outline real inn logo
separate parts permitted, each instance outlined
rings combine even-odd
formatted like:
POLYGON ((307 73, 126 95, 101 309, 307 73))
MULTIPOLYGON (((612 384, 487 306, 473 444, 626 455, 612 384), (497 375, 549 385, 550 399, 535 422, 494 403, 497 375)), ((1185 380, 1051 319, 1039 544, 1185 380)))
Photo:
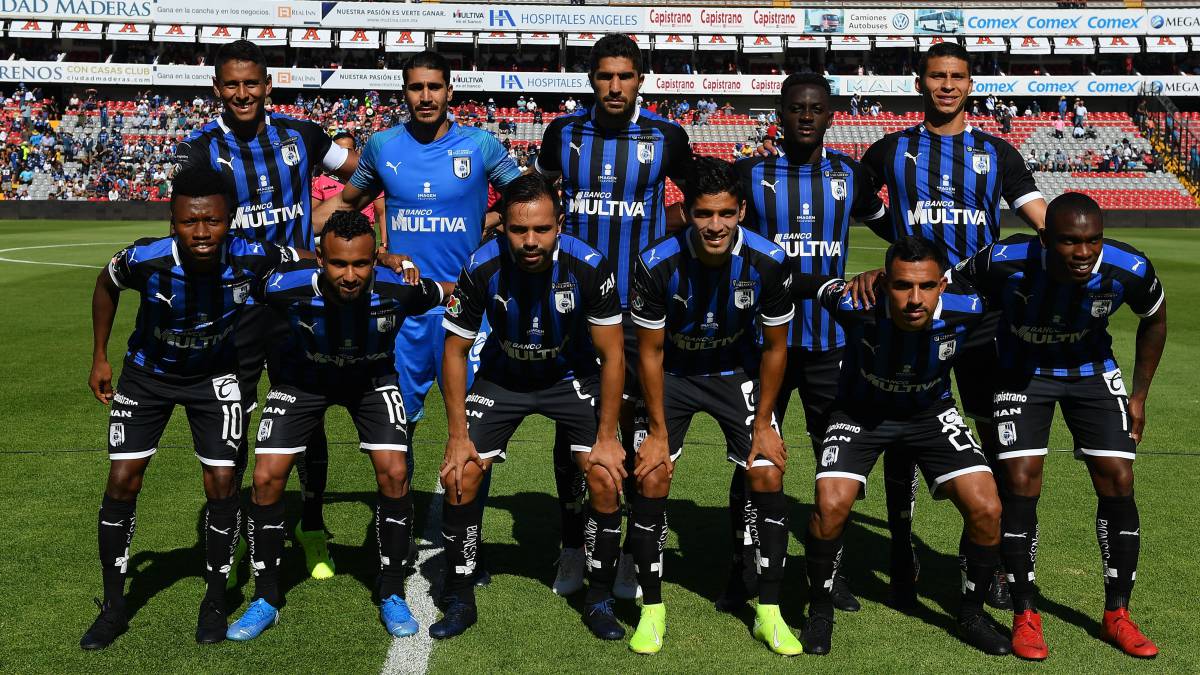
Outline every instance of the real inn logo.
POLYGON ((284 19, 288 19, 292 17, 293 9, 289 6, 278 6, 277 9, 277 18, 284 19))

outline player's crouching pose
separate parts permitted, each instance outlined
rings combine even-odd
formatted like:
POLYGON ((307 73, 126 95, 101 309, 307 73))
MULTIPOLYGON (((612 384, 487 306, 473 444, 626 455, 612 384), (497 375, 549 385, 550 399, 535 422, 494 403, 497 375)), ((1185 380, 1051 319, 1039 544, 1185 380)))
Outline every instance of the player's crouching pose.
POLYGON ((1159 649, 1131 620, 1128 609, 1140 550, 1140 521, 1133 490, 1133 460, 1144 429, 1146 397, 1166 342, 1165 293, 1147 256, 1123 243, 1103 238, 1102 211, 1089 196, 1068 192, 1051 202, 1041 236, 1018 235, 995 243, 959 266, 955 273, 974 283, 989 304, 1003 312, 998 338, 1002 374, 993 412, 1002 471, 1003 529, 1002 550, 1014 604, 1013 652, 1024 659, 1042 660, 1048 653, 1035 603, 1034 565, 1038 538, 1037 506, 1054 407, 1058 403, 1073 437, 1076 457, 1085 460, 1098 498, 1096 529, 1104 572, 1105 604, 1101 635, 1131 656, 1153 658, 1159 649), (1132 394, 1128 394, 1111 347, 1107 318, 1125 303, 1139 316, 1132 394))
MULTIPOLYGON (((805 543, 810 592, 809 620, 804 631, 805 653, 826 654, 830 651, 833 619, 832 589, 845 524, 856 497, 862 496, 872 466, 886 447, 888 452, 911 453, 926 478, 935 499, 950 499, 963 515, 965 530, 959 549, 967 565, 957 625, 962 639, 984 652, 997 655, 1010 653, 1009 640, 995 629, 982 608, 999 556, 1000 500, 986 458, 960 416, 950 392, 949 372, 969 330, 983 317, 983 301, 969 289, 947 288, 945 253, 928 239, 904 236, 891 245, 886 256, 882 302, 871 308, 857 309, 851 296, 843 297, 845 282, 827 277, 815 295, 846 331, 846 349, 837 396, 816 470, 815 505, 805 543)), ((812 298, 820 277, 805 275, 797 283, 797 295, 812 298)))
POLYGON ((361 450, 370 455, 378 485, 375 519, 380 565, 377 593, 381 601, 380 618, 390 634, 400 637, 414 634, 418 628, 404 600, 405 565, 408 558, 413 517, 408 464, 409 447, 406 415, 394 367, 394 341, 405 318, 422 314, 442 302, 442 287, 427 278, 412 284, 389 268, 377 268, 375 231, 360 212, 339 211, 330 217, 319 239, 316 259, 285 265, 264 282, 260 295, 269 307, 285 313, 290 332, 281 349, 282 368, 269 393, 257 433, 253 492, 246 526, 256 587, 253 602, 228 631, 229 640, 251 640, 278 622, 283 599, 279 581, 285 535, 283 494, 290 468, 331 405, 345 406, 358 430, 361 450))
POLYGON ((117 253, 97 279, 93 300, 94 356, 88 384, 99 401, 111 405, 108 445, 111 467, 98 518, 98 537, 104 592, 100 615, 79 642, 84 649, 104 649, 128 628, 124 587, 136 521, 135 506, 145 472, 176 404, 185 407, 196 453, 202 463, 205 497, 206 591, 201 606, 195 640, 205 645, 225 639, 226 623, 223 594, 241 521, 234 467, 242 439, 242 410, 233 337, 237 320, 253 288, 294 251, 229 235, 232 203, 220 175, 205 167, 184 169, 174 177, 171 206, 172 237, 140 240, 117 253), (121 289, 137 290, 141 302, 116 391, 106 353, 121 289))
POLYGON ((715 417, 726 437, 729 461, 745 467, 751 496, 746 521, 757 549, 759 602, 753 634, 777 654, 794 655, 802 652, 800 643, 780 615, 779 605, 787 545, 787 505, 782 486, 787 454, 772 414, 786 365, 788 324, 794 316, 790 287, 792 279, 781 247, 738 225, 746 208, 741 182, 731 164, 711 158, 697 158, 686 177, 684 206, 689 227, 646 248, 635 269, 630 305, 638 329, 639 375, 647 407, 648 429, 639 429, 635 470, 637 494, 633 496, 630 545, 644 597, 640 621, 629 647, 635 652, 648 654, 660 652, 665 628, 665 608, 661 595, 662 553, 666 537, 664 516, 674 468, 693 414, 704 411, 715 417), (756 344, 755 325, 762 323, 763 345, 761 352, 756 344))
POLYGON ((445 311, 444 391, 449 437, 440 476, 445 489, 442 528, 446 554, 446 579, 441 604, 445 616, 428 630, 433 638, 450 638, 468 629, 477 619, 472 579, 477 555, 482 514, 477 496, 486 472, 504 459, 507 442, 523 419, 532 414, 544 414, 566 430, 574 457, 587 478, 592 507, 585 526, 588 587, 583 621, 598 638, 614 640, 624 637, 624 630, 612 614, 611 590, 619 556, 620 536, 619 491, 624 475, 624 452, 616 436, 624 374, 621 311, 614 278, 601 254, 574 237, 560 233, 564 213, 556 191, 538 174, 517 177, 503 189, 505 233, 472 252, 445 311), (492 329, 481 354, 479 370, 469 394, 466 387, 466 356, 485 315, 492 329))

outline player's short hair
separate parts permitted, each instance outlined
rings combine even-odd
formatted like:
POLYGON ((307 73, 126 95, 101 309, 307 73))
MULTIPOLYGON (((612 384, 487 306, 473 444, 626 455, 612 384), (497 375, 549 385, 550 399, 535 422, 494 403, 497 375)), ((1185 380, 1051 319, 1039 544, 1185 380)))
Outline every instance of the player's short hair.
POLYGON ((926 51, 921 56, 919 62, 917 71, 918 77, 924 77, 929 61, 934 58, 951 57, 961 60, 968 64, 968 71, 971 63, 969 52, 961 45, 956 42, 947 41, 934 44, 926 51))
POLYGON ((177 200, 184 197, 200 198, 218 195, 223 197, 228 211, 232 211, 235 201, 226 184, 223 176, 207 165, 194 165, 180 169, 172 179, 172 191, 170 203, 172 210, 177 200))
POLYGON ((628 58, 633 63, 638 74, 643 74, 642 57, 641 52, 636 42, 627 35, 616 33, 611 33, 605 35, 595 42, 591 49, 589 57, 589 77, 597 71, 601 60, 605 58, 628 58))
POLYGON ((945 272, 949 266, 948 259, 944 250, 939 244, 927 238, 908 235, 899 238, 889 246, 885 256, 885 270, 890 271, 892 264, 896 259, 905 262, 919 262, 927 260, 934 260, 937 264, 940 271, 945 272))
POLYGON ((254 43, 244 39, 240 39, 233 42, 222 45, 217 51, 214 63, 214 75, 219 78, 221 69, 226 62, 233 61, 244 61, 254 63, 260 66, 266 75, 267 69, 267 61, 264 53, 260 47, 254 43))
POLYGON ((322 244, 326 237, 332 236, 349 241, 361 236, 370 236, 373 242, 376 236, 375 230, 365 215, 360 211, 337 210, 330 215, 321 234, 322 244))
POLYGON ((732 164, 717 158, 705 156, 695 156, 687 169, 683 192, 685 209, 689 209, 701 195, 731 194, 741 204, 745 199, 742 183, 732 164))
POLYGON ((352 134, 346 131, 342 131, 337 133, 332 137, 331 141, 335 142, 342 139, 347 139, 352 140, 354 147, 357 147, 358 143, 356 137, 352 134))
POLYGON ((1065 216, 1069 219, 1075 219, 1094 216, 1102 221, 1102 210, 1097 202, 1088 195, 1077 192, 1065 192, 1051 201, 1047 208, 1045 216, 1045 226, 1049 229, 1053 229, 1053 225, 1059 217, 1065 216))
POLYGON ((549 199, 553 206, 556 217, 562 214, 563 210, 562 202, 558 191, 555 186, 539 173, 531 171, 520 176, 509 183, 501 190, 501 213, 506 216, 510 207, 515 204, 528 204, 544 198, 549 199))
POLYGON ((449 61, 437 51, 426 50, 413 55, 402 65, 402 75, 406 84, 409 71, 416 68, 423 68, 440 71, 443 75, 446 86, 451 85, 451 69, 449 61))
POLYGON ((794 73, 790 75, 783 81, 780 91, 780 102, 786 99, 789 89, 799 86, 814 86, 824 91, 828 96, 832 97, 832 88, 827 78, 823 74, 808 72, 810 73, 794 73))

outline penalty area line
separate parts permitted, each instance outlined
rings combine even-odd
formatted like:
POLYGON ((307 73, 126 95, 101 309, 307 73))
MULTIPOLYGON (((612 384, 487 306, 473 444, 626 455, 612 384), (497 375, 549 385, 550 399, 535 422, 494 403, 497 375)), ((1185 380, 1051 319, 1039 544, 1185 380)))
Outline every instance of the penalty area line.
MULTIPOLYGON (((124 242, 88 242, 79 243, 44 245, 4 248, 0 250, 0 254, 33 250, 65 248, 105 245, 117 245, 124 242)), ((103 266, 81 264, 51 261, 33 261, 0 257, 0 262, 37 265, 64 266, 68 267, 92 269, 103 269, 103 266)))

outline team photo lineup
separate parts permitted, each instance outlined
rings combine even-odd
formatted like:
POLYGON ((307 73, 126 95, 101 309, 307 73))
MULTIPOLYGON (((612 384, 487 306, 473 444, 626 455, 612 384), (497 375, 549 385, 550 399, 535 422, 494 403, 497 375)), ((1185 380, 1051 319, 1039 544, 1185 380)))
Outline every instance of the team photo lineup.
POLYGON ((1069 495, 1073 510, 1095 520, 1090 604, 1069 609, 1096 624, 1090 638, 1132 658, 1155 659, 1160 647, 1135 621, 1134 588, 1143 540, 1133 466, 1147 428, 1149 392, 1167 344, 1166 290, 1146 252, 1105 235, 1105 207, 1081 191, 1045 199, 1027 159, 1006 140, 969 124, 975 55, 956 42, 935 43, 912 66, 922 113, 909 127, 874 138, 859 160, 829 144, 839 94, 824 74, 798 71, 784 78, 773 103, 776 128, 731 161, 695 152, 686 126, 642 104, 647 57, 628 34, 598 34, 585 63, 592 95, 545 124, 535 158, 519 163, 493 133, 456 117, 451 61, 436 50, 413 52, 400 66, 409 120, 358 138, 273 110, 267 56, 248 39, 221 44, 212 63, 216 115, 174 146, 168 165, 170 226, 119 247, 96 277, 91 302, 93 348, 87 387, 107 411, 107 475, 96 521, 98 560, 71 573, 96 581, 97 605, 68 610, 92 621, 77 643, 84 650, 105 650, 141 630, 130 604, 138 520, 156 517, 138 498, 177 405, 182 408, 202 476, 204 503, 196 527, 203 559, 188 559, 174 574, 202 576, 197 615, 176 607, 179 622, 196 617, 195 643, 253 642, 267 631, 317 641, 287 621, 306 584, 340 576, 325 518, 332 464, 354 461, 327 433, 327 414, 347 414, 376 479, 366 532, 341 532, 368 548, 372 622, 358 628, 384 639, 450 641, 508 610, 482 591, 492 584, 484 522, 510 453, 532 455, 552 478, 557 562, 550 588, 587 628, 588 651, 612 640, 643 656, 693 648, 671 632, 666 587, 685 565, 719 591, 702 611, 745 618, 744 648, 790 657, 875 649, 837 617, 854 612, 917 613, 931 585, 953 598, 924 639, 957 641, 984 655, 1053 663, 1055 620, 1039 613, 1039 502, 1058 414, 1093 490, 1069 495), (727 495, 717 556, 669 555, 672 515, 716 444, 729 463, 713 478, 727 495), (913 533, 952 503, 958 573, 926 575, 913 533), (883 555, 886 607, 860 602, 854 558, 883 555), (869 500, 886 506, 882 554, 845 535, 869 500), (425 529, 437 532, 435 577, 422 600, 409 588, 425 529), (416 496, 435 479, 416 470, 416 440, 443 451, 431 500, 416 496), (1108 323, 1125 305, 1136 319, 1134 350, 1125 350, 1108 323), (544 416, 533 450, 511 448, 523 423, 544 416), (716 442, 696 444, 689 430, 705 416, 720 430, 716 442), (851 247, 870 252, 861 274, 846 269, 851 247), (870 472, 881 458, 882 493, 868 489, 870 472), (1005 207, 1025 226, 1000 232, 1005 207), (304 580, 289 578, 292 556, 303 558, 304 580), (118 315, 136 314, 130 335, 118 329, 118 315), (415 609, 426 599, 437 609, 431 619, 415 609), (248 592, 240 606, 229 601, 239 584, 248 592))

